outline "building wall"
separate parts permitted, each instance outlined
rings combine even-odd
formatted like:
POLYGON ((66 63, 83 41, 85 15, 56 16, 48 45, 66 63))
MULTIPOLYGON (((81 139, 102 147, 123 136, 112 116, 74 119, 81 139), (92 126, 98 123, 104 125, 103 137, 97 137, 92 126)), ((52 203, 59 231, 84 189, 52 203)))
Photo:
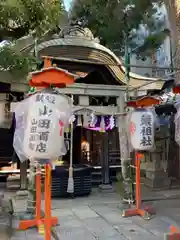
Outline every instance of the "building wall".
MULTIPOLYGON (((175 68, 180 68, 180 0, 165 0, 164 12, 166 12, 167 20, 166 18, 167 26, 170 31, 170 35, 169 39, 171 40, 172 62, 175 68)), ((176 81, 180 82, 180 71, 178 70, 179 71, 174 70, 176 79, 176 81)), ((167 46, 166 44, 166 48, 168 48, 167 46)))
POLYGON ((147 58, 147 60, 143 61, 140 59, 139 60, 135 54, 134 53, 131 57, 131 65, 143 66, 142 68, 138 67, 133 67, 131 68, 131 72, 135 72, 134 73, 149 77, 153 76, 152 75, 152 69, 150 68, 144 68, 147 66, 151 66, 152 64, 152 60, 151 58, 147 58))
MULTIPOLYGON (((170 33, 172 45, 173 59, 174 67, 176 68, 180 68, 180 0, 165 0, 169 22, 170 28, 170 33)), ((180 82, 180 72, 175 71, 175 73, 176 81, 180 82)))
MULTIPOLYGON (((156 64, 157 66, 170 68, 172 65, 172 51, 173 53, 171 37, 169 36, 168 35, 164 41, 164 42, 156 52, 155 54, 156 64)), ((168 14, 167 8, 165 4, 163 4, 159 9, 159 11, 162 13, 162 17, 164 18, 165 25, 164 27, 168 29, 171 29, 168 14)), ((161 77, 172 77, 171 73, 171 69, 166 69, 168 70, 158 70, 154 71, 154 76, 161 77)))
MULTIPOLYGON (((161 47, 155 51, 154 56, 147 58, 147 60, 145 61, 140 60, 136 58, 136 55, 132 55, 131 60, 131 64, 133 65, 152 66, 152 65, 166 67, 170 67, 171 65, 171 40, 169 36, 165 39, 165 40, 161 47)), ((141 75, 148 76, 159 77, 159 76, 163 77, 168 74, 170 74, 170 71, 168 70, 163 70, 165 71, 159 70, 158 72, 155 68, 154 70, 150 68, 139 68, 133 67, 132 66, 131 71, 141 75)), ((170 29, 170 23, 168 15, 168 12, 166 7, 165 4, 159 8, 159 12, 162 13, 162 18, 164 18, 165 25, 165 29, 166 28, 170 29)), ((172 1, 174 0, 169 0, 172 1)))

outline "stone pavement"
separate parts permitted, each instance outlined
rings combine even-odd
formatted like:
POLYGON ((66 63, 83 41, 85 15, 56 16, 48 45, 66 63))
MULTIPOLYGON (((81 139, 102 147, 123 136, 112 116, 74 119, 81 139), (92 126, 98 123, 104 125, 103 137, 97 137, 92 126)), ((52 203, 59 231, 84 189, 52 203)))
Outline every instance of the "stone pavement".
MULTIPOLYGON (((100 193, 97 189, 88 197, 72 199, 54 199, 52 205, 52 215, 58 217, 60 226, 55 227, 60 240, 132 240, 130 239, 137 240, 141 239, 151 240, 155 239, 158 240, 164 239, 164 233, 169 232, 169 226, 173 224, 177 225, 180 221, 180 200, 168 200, 154 201, 150 202, 156 210, 157 212, 156 216, 152 219, 148 221, 144 220, 139 217, 123 218, 121 216, 121 209, 122 207, 120 199, 116 193, 100 193)), ((31 239, 36 240, 44 239, 43 236, 38 235, 37 230, 33 229, 25 232, 15 232, 11 240, 27 240, 31 239)), ((21 211, 24 203, 22 201, 17 201, 16 206, 17 210, 21 211)))

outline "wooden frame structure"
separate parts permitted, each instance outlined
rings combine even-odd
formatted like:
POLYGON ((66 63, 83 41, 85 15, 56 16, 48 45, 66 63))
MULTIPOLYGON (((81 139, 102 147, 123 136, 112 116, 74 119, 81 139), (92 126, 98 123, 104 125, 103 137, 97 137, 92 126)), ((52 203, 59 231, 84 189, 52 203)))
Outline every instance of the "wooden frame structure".
MULTIPOLYGON (((140 171, 140 163, 141 159, 144 155, 143 153, 136 151, 135 152, 135 171, 136 179, 135 183, 136 189, 136 194, 135 198, 136 204, 135 208, 124 210, 122 214, 123 217, 129 217, 138 215, 142 217, 147 220, 151 219, 151 214, 155 214, 154 210, 149 206, 145 206, 147 207, 142 206, 141 194, 141 190, 140 171)), ((141 108, 139 109, 144 108, 159 104, 160 102, 160 100, 153 97, 147 96, 133 101, 128 102, 127 105, 136 109, 141 108)))

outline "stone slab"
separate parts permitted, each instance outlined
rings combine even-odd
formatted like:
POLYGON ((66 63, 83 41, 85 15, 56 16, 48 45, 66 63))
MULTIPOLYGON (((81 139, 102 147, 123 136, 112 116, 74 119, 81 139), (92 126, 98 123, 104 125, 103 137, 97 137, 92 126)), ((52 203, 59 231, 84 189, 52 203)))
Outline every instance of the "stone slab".
MULTIPOLYGON (((12 237, 11 239, 10 237, 10 240, 23 240, 23 238, 21 238, 21 239, 16 237, 12 237)), ((25 238, 25 240, 26 240, 26 239, 25 238)), ((9 240, 9 239, 8 239, 8 240, 9 240)))
POLYGON ((16 192, 16 199, 27 199, 28 195, 28 191, 26 190, 20 190, 16 192))
POLYGON ((69 228, 61 227, 56 227, 59 239, 64 240, 95 240, 95 238, 92 233, 87 230, 87 229, 79 227, 80 228, 73 228, 67 227, 69 228))
POLYGON ((145 229, 150 232, 154 229, 158 229, 159 232, 162 232, 163 235, 165 231, 166 232, 167 232, 169 228, 170 224, 167 224, 169 223, 163 221, 163 219, 159 216, 155 216, 154 218, 148 221, 143 220, 145 219, 140 218, 140 217, 135 220, 133 220, 133 223, 145 229))
POLYGON ((109 237, 105 238, 107 237, 102 237, 101 239, 101 237, 97 239, 100 240, 127 240, 127 238, 125 238, 125 237, 121 235, 122 236, 117 236, 109 237))
POLYGON ((39 234, 36 229, 28 229, 26 232, 26 238, 23 239, 25 240, 44 240, 44 236, 39 234))
POLYGON ((141 227, 137 225, 132 224, 128 224, 124 225, 125 224, 121 225, 116 225, 115 227, 118 231, 120 233, 125 236, 128 240, 142 239, 143 238, 155 239, 158 236, 153 235, 152 233, 141 227))
MULTIPOLYGON (((150 231, 154 236, 161 237, 162 239, 163 234, 164 234, 161 228, 159 229, 160 228, 155 228, 153 229, 149 229, 149 233, 150 231)), ((168 230, 169 229, 165 230, 168 231, 168 230)))
POLYGON ((6 228, 4 228, 0 227, 0 239, 3 240, 9 240, 10 238, 10 237, 6 228))
POLYGON ((58 222, 59 222, 60 227, 71 228, 78 228, 78 227, 82 228, 84 227, 83 223, 80 219, 75 216, 62 216, 64 217, 60 217, 58 222))
POLYGON ((169 188, 171 183, 171 180, 167 178, 166 180, 166 178, 156 179, 157 178, 152 179, 146 178, 144 182, 145 186, 149 187, 153 189, 169 188))
POLYGON ((124 224, 132 224, 132 219, 130 218, 125 218, 121 217, 121 212, 117 210, 118 211, 112 211, 108 213, 105 213, 101 215, 103 219, 104 218, 109 224, 113 225, 124 224))
POLYGON ((83 220, 89 218, 94 218, 98 217, 98 214, 91 209, 91 208, 87 206, 83 206, 83 207, 72 208, 72 211, 79 219, 83 220))
POLYGON ((25 239, 26 237, 26 231, 20 231, 16 230, 15 232, 14 230, 13 237, 16 237, 20 239, 21 238, 25 239))
POLYGON ((12 235, 12 217, 11 215, 7 213, 2 213, 1 211, 0 216, 0 240, 2 239, 7 240, 5 239, 10 239, 10 238, 12 235))
POLYGON ((63 209, 53 209, 52 212, 52 216, 62 217, 65 216, 72 216, 73 214, 72 210, 67 208, 63 209))
POLYGON ((103 219, 100 217, 96 218, 92 218, 86 219, 83 221, 84 225, 97 239, 100 238, 115 237, 119 236, 119 234, 117 230, 110 225, 103 219))
POLYGON ((113 187, 111 186, 113 185, 107 184, 103 184, 99 185, 99 188, 101 192, 111 193, 115 191, 113 187))
MULTIPOLYGON (((52 215, 57 216, 59 220, 60 225, 56 227, 60 240, 138 240, 142 239, 151 240, 163 240, 164 234, 169 232, 169 225, 173 224, 172 215, 178 217, 179 213, 179 224, 180 222, 180 205, 179 200, 173 202, 161 201, 156 201, 155 208, 157 211, 157 215, 149 221, 146 221, 140 217, 122 218, 120 208, 121 202, 118 198, 118 195, 114 193, 113 194, 109 193, 106 194, 102 193, 97 189, 96 193, 84 198, 77 198, 72 200, 58 199, 52 201, 52 215), (170 210, 171 216, 167 214, 170 210)), ((14 235, 14 240, 40 240, 45 238, 37 233, 36 229, 26 231, 26 235, 20 236, 14 235)), ((21 211, 25 205, 23 201, 16 200, 16 210, 21 211)), ((145 196, 150 196, 146 194, 145 196)))
POLYGON ((113 211, 118 211, 118 208, 121 208, 117 205, 113 204, 113 206, 111 205, 105 204, 107 205, 95 205, 91 206, 91 209, 97 213, 98 215, 102 215, 106 213, 109 213, 113 211))

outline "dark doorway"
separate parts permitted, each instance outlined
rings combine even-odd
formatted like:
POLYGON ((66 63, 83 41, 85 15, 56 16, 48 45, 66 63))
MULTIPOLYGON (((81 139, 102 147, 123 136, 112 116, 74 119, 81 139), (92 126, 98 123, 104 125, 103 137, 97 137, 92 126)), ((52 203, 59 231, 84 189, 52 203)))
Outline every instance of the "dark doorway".
POLYGON ((78 126, 74 128, 73 143, 73 162, 74 164, 78 164, 82 163, 81 158, 81 142, 83 130, 83 128, 79 126, 78 126))
POLYGON ((8 163, 12 160, 13 150, 13 133, 8 129, 0 128, 0 167, 7 166, 8 166, 8 163))

